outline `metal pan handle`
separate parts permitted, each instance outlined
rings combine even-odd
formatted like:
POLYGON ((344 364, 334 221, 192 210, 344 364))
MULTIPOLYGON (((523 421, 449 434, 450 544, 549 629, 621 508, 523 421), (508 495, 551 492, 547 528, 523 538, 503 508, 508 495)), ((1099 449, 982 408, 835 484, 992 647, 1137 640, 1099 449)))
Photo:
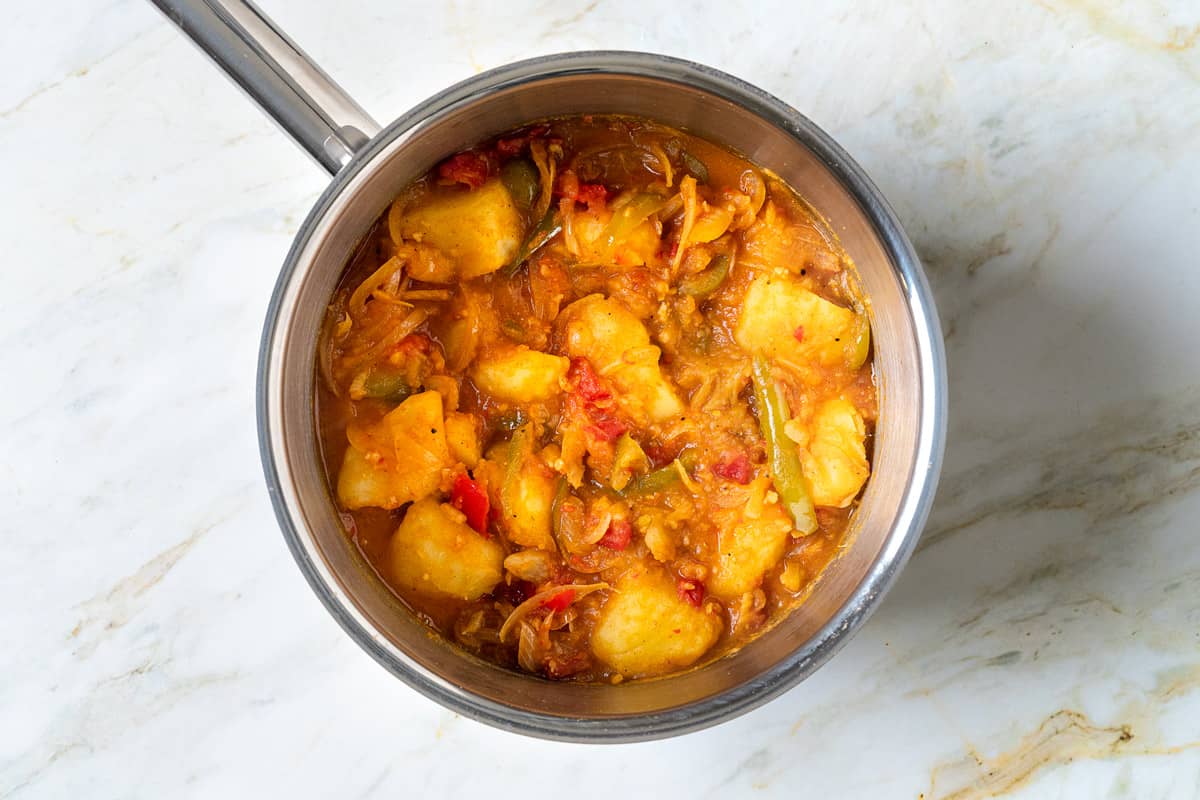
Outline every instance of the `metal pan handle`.
POLYGON ((380 125, 260 11, 248 0, 150 0, 238 85, 306 152, 333 175, 380 130, 380 125))

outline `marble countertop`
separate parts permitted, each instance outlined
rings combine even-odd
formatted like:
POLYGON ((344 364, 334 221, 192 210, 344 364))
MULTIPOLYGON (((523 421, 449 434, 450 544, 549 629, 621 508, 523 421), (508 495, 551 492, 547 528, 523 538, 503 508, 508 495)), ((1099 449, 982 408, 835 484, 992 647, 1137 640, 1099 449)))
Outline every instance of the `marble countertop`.
POLYGON ((811 679, 766 707, 714 729, 661 743, 602 747, 548 743, 500 733, 441 709, 390 677, 340 631, 303 582, 279 535, 260 475, 252 398, 260 327, 277 267, 326 178, 142 0, 14 5, 0 38, 9 66, 0 82, 0 159, 6 179, 0 226, 7 261, 0 277, 0 643, 0 797, 443 797, 522 789, 591 797, 1196 797, 1200 792, 1200 9, 1195 2, 875 0, 858 4, 720 3, 714 11, 669 2, 441 4, 261 0, 265 10, 382 121, 473 72, 523 57, 577 48, 642 48, 703 61, 754 82, 796 106, 841 141, 889 196, 924 260, 942 312, 951 376, 949 445, 941 491, 920 548, 886 602, 855 639, 811 679))

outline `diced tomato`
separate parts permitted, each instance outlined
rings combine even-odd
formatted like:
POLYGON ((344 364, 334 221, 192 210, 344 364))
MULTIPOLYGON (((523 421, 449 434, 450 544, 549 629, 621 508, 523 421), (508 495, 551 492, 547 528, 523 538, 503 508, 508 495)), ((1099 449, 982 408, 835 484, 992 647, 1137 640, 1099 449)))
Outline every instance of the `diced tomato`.
POLYGON ((748 484, 752 477, 752 470, 747 454, 739 452, 726 454, 718 462, 713 465, 713 472, 718 476, 742 485, 748 484))
POLYGON ((544 669, 547 676, 553 679, 559 679, 571 676, 583 671, 591 665, 590 658, 586 652, 580 651, 565 656, 557 655, 550 656, 544 663, 544 669))
POLYGON ((657 468, 665 465, 674 460, 678 452, 678 448, 673 447, 669 447, 663 444, 652 442, 643 446, 644 451, 649 459, 652 467, 657 468))
POLYGON ((631 543, 633 530, 631 525, 627 520, 613 520, 604 536, 598 541, 601 546, 614 550, 623 550, 631 543))
POLYGON ((566 588, 561 591, 553 595, 542 602, 542 607, 549 609, 554 612, 559 612, 563 611, 571 605, 575 598, 576 593, 574 589, 570 588, 566 588))
POLYGON ((803 342, 804 336, 804 326, 799 326, 793 331, 793 336, 797 342, 803 342))
POLYGON ((614 441, 630 428, 625 423, 606 414, 593 415, 593 423, 585 428, 597 439, 608 442, 614 441))
POLYGON ((608 194, 607 188, 601 184, 579 184, 577 193, 574 199, 578 202, 586 204, 591 211, 594 207, 603 208, 606 202, 608 194))
POLYGON ((398 342, 394 347, 393 353, 418 353, 429 354, 432 350, 432 342, 430 338, 423 334, 411 334, 398 342))
POLYGON ((576 357, 571 360, 567 378, 573 383, 581 397, 590 402, 607 399, 612 396, 611 392, 604 384, 587 359, 583 357, 576 357))
POLYGON ((678 596, 690 604, 698 608, 702 605, 705 595, 705 586, 701 581, 689 579, 679 578, 677 582, 677 586, 678 596))
POLYGON ((510 583, 501 582, 492 592, 493 597, 515 606, 523 602, 536 593, 537 587, 531 582, 523 580, 515 580, 510 583))
POLYGON ((496 143, 496 149, 501 155, 510 157, 518 155, 524 150, 529 141, 529 137, 525 135, 518 136, 499 140, 496 143))
POLYGON ((488 538, 487 524, 489 515, 490 503, 487 494, 478 483, 465 474, 460 474, 455 478, 451 491, 451 505, 463 512, 466 516, 468 524, 475 530, 488 538))
POLYGON ((465 152, 454 155, 438 166, 439 181, 446 184, 462 183, 473 189, 481 187, 489 175, 489 164, 487 158, 483 154, 475 152, 465 152))
POLYGON ((595 183, 581 183, 575 173, 570 170, 564 170, 557 178, 554 190, 555 196, 566 198, 578 203, 584 203, 591 209, 604 206, 608 196, 608 189, 603 184, 595 183))

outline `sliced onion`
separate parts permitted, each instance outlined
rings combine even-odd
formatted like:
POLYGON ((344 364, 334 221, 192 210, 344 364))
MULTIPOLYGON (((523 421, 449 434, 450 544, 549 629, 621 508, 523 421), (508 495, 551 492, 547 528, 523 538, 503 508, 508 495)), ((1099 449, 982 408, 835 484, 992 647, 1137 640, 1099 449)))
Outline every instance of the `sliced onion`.
POLYGON ((756 216, 764 204, 766 197, 766 184, 754 169, 746 169, 739 178, 739 189, 750 198, 750 216, 756 216))
POLYGON ((581 585, 567 584, 555 586, 537 593, 526 600, 515 608, 500 628, 499 635, 501 641, 505 640, 513 628, 532 612, 542 607, 545 602, 567 590, 574 590, 574 597, 572 603, 591 593, 602 590, 609 589, 609 583, 600 583, 581 585))
MULTIPOLYGON (((537 642, 537 632, 535 626, 528 622, 523 621, 518 641, 518 650, 517 657, 519 666, 526 671, 532 673, 538 673, 540 665, 535 656, 537 642)), ((500 638, 503 640, 503 630, 500 638)))
POLYGON ((548 148, 545 141, 541 139, 532 139, 530 143, 530 152, 535 165, 539 173, 541 188, 540 194, 530 216, 535 220, 541 219, 549 208, 551 200, 556 175, 557 163, 548 148))
POLYGON ((397 277, 404 266, 404 261, 397 256, 392 256, 356 288, 349 301, 348 308, 352 315, 360 316, 369 297, 386 283, 397 277))
POLYGON ((678 245, 671 265, 672 273, 677 273, 694 224, 697 216, 699 201, 697 194, 697 183, 695 178, 689 175, 680 180, 680 193, 684 206, 684 216, 680 231, 678 245))

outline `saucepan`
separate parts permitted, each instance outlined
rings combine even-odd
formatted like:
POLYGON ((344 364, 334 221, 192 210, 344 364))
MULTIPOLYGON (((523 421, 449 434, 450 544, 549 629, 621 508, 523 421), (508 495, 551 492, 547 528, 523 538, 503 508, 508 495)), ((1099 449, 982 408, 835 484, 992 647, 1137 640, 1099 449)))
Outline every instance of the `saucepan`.
POLYGON ((575 52, 530 59, 479 74, 428 98, 383 129, 254 6, 241 0, 154 0, 155 4, 333 177, 298 232, 271 298, 262 339, 258 378, 258 429, 266 481, 285 540, 313 591, 350 637, 390 672, 424 695, 463 715, 511 731, 552 739, 594 742, 634 741, 677 735, 732 718, 776 697, 812 673, 846 643, 880 602, 915 546, 931 504, 940 467, 946 419, 946 373, 939 324, 922 268, 893 211, 867 175, 829 135, 781 100, 722 72, 675 58, 636 52, 575 52), (734 654, 676 676, 613 686, 553 682, 515 673, 476 659, 437 637, 379 582, 345 534, 319 461, 314 413, 315 354, 322 315, 349 255, 390 201, 404 186, 446 156, 501 132, 542 118, 581 113, 616 113, 650 118, 721 143, 780 175, 826 218, 855 264, 869 301, 881 402, 873 456, 873 471, 844 550, 823 573, 809 599, 791 615, 734 654))

